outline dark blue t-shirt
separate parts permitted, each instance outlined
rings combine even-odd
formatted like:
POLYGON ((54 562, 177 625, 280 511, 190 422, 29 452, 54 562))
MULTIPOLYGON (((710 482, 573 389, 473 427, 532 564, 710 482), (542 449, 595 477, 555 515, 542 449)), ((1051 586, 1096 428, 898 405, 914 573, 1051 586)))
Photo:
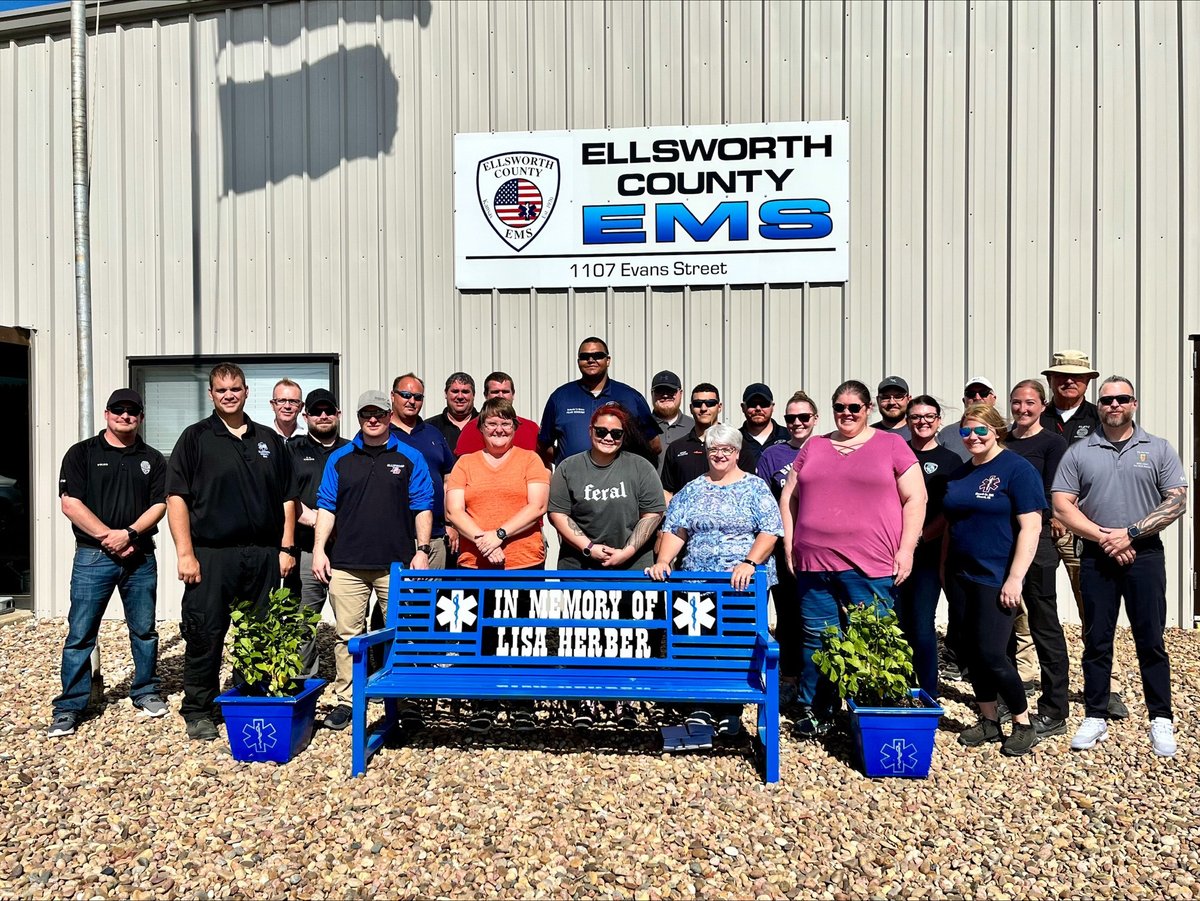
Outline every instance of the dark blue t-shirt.
POLYGON ((946 572, 955 572, 980 583, 996 587, 1002 586, 1014 551, 1018 515, 1043 510, 1046 504, 1042 480, 1032 465, 1018 454, 1004 449, 994 459, 977 467, 969 462, 954 470, 947 483, 943 507, 949 526, 949 550, 946 572))
POLYGON ((648 442, 661 432, 645 399, 633 387, 609 378, 598 396, 594 395, 578 380, 564 384, 554 391, 548 399, 542 416, 538 438, 539 444, 548 447, 556 443, 555 463, 591 448, 589 429, 592 415, 596 409, 609 402, 619 402, 633 415, 648 442))
POLYGON ((418 451, 425 460, 430 472, 434 492, 432 506, 433 520, 431 538, 445 537, 444 489, 444 478, 453 469, 456 458, 441 432, 437 428, 422 420, 418 420, 410 433, 405 431, 394 424, 390 425, 390 432, 399 442, 418 451))

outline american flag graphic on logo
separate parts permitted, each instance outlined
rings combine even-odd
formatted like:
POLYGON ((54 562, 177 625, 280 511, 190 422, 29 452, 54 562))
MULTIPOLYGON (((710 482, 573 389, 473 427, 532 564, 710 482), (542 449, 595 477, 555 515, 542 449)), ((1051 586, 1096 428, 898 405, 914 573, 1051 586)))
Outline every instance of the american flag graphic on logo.
POLYGON ((514 178, 507 181, 497 190, 494 200, 494 209, 498 217, 506 224, 515 228, 524 228, 536 220, 540 214, 543 202, 541 192, 533 182, 522 178, 514 178))

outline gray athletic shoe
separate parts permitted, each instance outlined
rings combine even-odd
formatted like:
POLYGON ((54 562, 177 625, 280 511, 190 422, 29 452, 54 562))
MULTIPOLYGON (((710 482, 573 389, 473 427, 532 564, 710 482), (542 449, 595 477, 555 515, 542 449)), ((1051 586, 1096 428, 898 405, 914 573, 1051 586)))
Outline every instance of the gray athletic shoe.
POLYGON ((210 741, 214 740, 219 736, 215 725, 211 719, 206 717, 203 717, 198 719, 187 722, 187 734, 189 739, 197 741, 210 741))
POLYGON ((75 733, 78 722, 78 718, 75 714, 68 711, 61 711, 54 714, 52 721, 47 731, 47 737, 64 737, 75 733))
POLYGON ((169 712, 169 708, 160 696, 154 693, 150 693, 133 699, 133 704, 139 711, 142 714, 152 718, 157 718, 165 716, 169 712))

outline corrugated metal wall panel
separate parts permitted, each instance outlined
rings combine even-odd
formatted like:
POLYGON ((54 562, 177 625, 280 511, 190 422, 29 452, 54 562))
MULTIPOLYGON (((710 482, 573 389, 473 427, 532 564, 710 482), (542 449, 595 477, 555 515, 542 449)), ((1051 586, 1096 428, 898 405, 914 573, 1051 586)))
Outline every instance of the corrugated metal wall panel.
MULTIPOLYGON (((423 10, 417 2, 311 0, 105 29, 93 48, 93 261, 98 401, 124 373, 126 353, 337 351, 347 398, 411 368, 427 377, 432 413, 448 371, 506 369, 517 379, 519 409, 537 419, 546 394, 573 374, 576 343, 593 332, 611 339, 614 375, 643 389, 660 367, 719 384, 735 424, 743 385, 765 376, 780 399, 804 386, 825 409, 836 381, 853 375, 873 384, 887 368, 948 400, 955 416, 963 378, 979 368, 1002 388, 1041 369, 1053 347, 1076 346, 1138 379, 1145 425, 1179 443, 1190 439, 1185 338, 1200 316, 1200 261, 1182 251, 1200 237, 1200 126, 1194 74, 1200 64, 1200 16, 1192 4, 1155 0, 1049 5, 1030 1, 885 4, 876 0, 657 0, 445 2, 423 10), (454 132, 842 118, 852 121, 853 268, 849 285, 468 293, 453 290, 451 158, 454 132)), ((68 41, 61 39, 0 46, 0 120, 12 126, 0 140, 0 208, 18 211, 0 224, 0 323, 34 326, 35 518, 39 610, 62 615, 70 534, 53 498, 53 472, 70 439, 51 412, 75 386, 71 251, 68 41)), ((1190 524, 1171 535, 1172 575, 1182 587, 1191 567, 1190 524)), ((179 601, 168 551, 163 554, 164 613, 176 615, 179 601)))

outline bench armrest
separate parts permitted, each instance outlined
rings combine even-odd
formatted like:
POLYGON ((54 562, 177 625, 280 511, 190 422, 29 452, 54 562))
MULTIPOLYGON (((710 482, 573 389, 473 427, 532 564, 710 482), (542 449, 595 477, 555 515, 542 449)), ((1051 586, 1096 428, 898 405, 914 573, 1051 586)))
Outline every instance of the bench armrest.
POLYGON ((395 639, 398 630, 394 628, 386 628, 366 633, 366 634, 352 637, 348 642, 348 649, 353 659, 357 659, 365 655, 367 650, 371 647, 395 639))
POLYGON ((761 648, 764 652, 764 661, 771 661, 777 663, 780 653, 778 644, 776 640, 770 637, 766 631, 760 631, 756 633, 756 648, 761 648))

